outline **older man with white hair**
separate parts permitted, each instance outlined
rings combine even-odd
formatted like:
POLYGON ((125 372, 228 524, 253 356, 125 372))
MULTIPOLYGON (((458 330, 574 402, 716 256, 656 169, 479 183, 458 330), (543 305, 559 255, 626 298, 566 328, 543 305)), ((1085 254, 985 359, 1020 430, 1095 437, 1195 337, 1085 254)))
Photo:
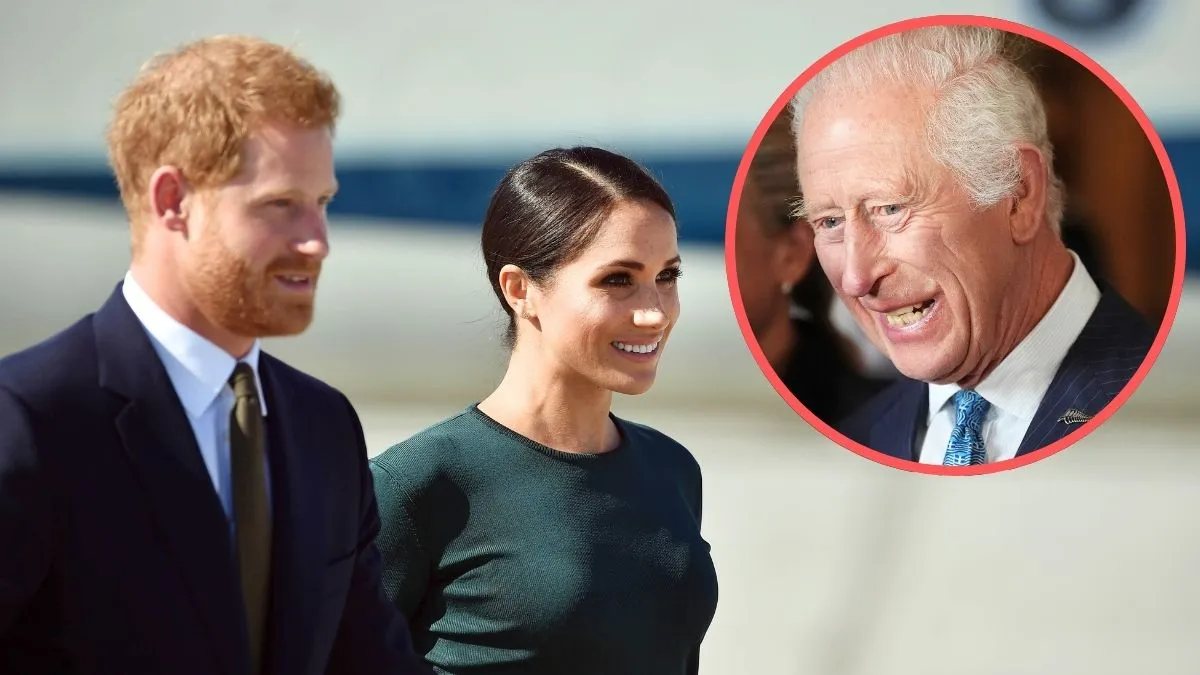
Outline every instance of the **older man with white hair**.
POLYGON ((1017 64, 1011 48, 1019 42, 1006 32, 973 26, 939 26, 893 34, 856 49, 829 66, 799 92, 793 105, 798 179, 803 198, 796 212, 814 227, 816 254, 825 273, 868 337, 904 376, 842 424, 840 432, 865 446, 911 462, 963 466, 1008 460, 1053 443, 1099 412, 1114 399, 1141 366, 1156 333, 1113 289, 1090 276, 1078 256, 1064 245, 1059 232, 1064 200, 1062 183, 1055 174, 1044 109, 1034 82, 1017 64))

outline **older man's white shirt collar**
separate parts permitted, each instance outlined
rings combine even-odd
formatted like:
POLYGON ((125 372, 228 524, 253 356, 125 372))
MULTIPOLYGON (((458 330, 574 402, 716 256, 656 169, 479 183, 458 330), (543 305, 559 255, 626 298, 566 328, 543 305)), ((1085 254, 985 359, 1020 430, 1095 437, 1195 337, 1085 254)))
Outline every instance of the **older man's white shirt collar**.
MULTIPOLYGON (((1066 354, 1086 325, 1100 298, 1100 291, 1075 252, 1070 251, 1074 262, 1073 272, 1059 296, 1035 327, 1018 345, 974 390, 990 403, 992 408, 1005 412, 1027 422, 1032 420, 1066 354)), ((927 425, 947 405, 961 388, 956 384, 929 384, 928 389, 929 403, 927 425)))
MULTIPOLYGON (((156 304, 137 283, 131 272, 127 272, 123 284, 123 294, 129 306, 148 332, 182 403, 190 418, 197 419, 214 403, 225 387, 238 361, 224 350, 177 321, 156 304)), ((258 368, 261 341, 255 340, 250 351, 241 361, 250 365, 254 372, 263 414, 267 414, 266 403, 258 368)))

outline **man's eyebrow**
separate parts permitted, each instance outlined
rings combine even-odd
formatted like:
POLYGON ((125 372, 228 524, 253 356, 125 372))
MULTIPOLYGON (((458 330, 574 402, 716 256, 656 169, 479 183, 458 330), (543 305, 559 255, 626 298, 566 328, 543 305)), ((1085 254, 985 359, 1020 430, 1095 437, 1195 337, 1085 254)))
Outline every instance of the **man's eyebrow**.
POLYGON ((792 219, 799 220, 808 220, 812 210, 811 204, 804 199, 802 195, 798 195, 787 200, 789 208, 788 214, 792 219))

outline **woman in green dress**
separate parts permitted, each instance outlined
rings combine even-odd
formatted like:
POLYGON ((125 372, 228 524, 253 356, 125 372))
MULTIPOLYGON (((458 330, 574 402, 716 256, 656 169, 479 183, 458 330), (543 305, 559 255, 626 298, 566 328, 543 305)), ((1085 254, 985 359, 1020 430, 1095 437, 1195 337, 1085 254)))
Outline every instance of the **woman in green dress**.
POLYGON ((409 621, 418 650, 438 673, 684 675, 697 673, 700 646, 717 606, 717 583, 709 545, 701 536, 701 471, 685 447, 655 429, 616 417, 610 410, 613 393, 642 394, 654 383, 658 361, 679 315, 680 260, 673 204, 663 189, 640 165, 600 148, 548 150, 511 168, 494 194, 482 228, 482 250, 491 287, 508 318, 509 365, 504 378, 489 396, 377 456, 372 463, 382 525, 377 541, 383 559, 385 592, 409 621))

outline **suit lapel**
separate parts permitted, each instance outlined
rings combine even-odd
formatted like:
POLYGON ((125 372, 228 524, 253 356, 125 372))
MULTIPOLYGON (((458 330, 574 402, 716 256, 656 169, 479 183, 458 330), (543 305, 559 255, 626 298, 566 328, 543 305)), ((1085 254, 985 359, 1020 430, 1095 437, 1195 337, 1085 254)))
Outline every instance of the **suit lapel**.
MULTIPOLYGON (((1081 350, 1073 346, 1066 355, 1041 402, 1016 454, 1017 458, 1059 440, 1078 428, 1080 424, 1071 424, 1063 419, 1066 412, 1078 404, 1081 395, 1092 387, 1094 376, 1089 371, 1087 360, 1081 350)), ((1099 411, 1086 408, 1079 411, 1090 416, 1099 411)))
POLYGON ((924 383, 905 378, 898 384, 892 405, 885 410, 879 423, 872 426, 872 437, 869 447, 897 458, 912 461, 919 461, 919 448, 915 447, 915 433, 919 419, 926 414, 928 403, 927 387, 924 383))
POLYGON ((268 409, 267 424, 273 500, 272 620, 269 670, 280 675, 307 672, 309 659, 306 649, 315 630, 324 565, 321 522, 324 505, 319 464, 310 458, 316 425, 306 425, 310 411, 298 410, 295 395, 289 396, 289 384, 280 380, 285 374, 277 361, 264 354, 260 359, 260 371, 268 409))
POLYGON ((1078 338, 1068 351, 1038 409, 1018 451, 1017 456, 1025 455, 1057 441, 1082 427, 1084 423, 1111 402, 1139 368, 1153 341, 1153 331, 1143 323, 1143 318, 1112 290, 1102 285, 1103 292, 1100 302, 1078 338))
POLYGON ((227 520, 202 459, 191 426, 163 366, 140 322, 126 303, 119 288, 94 316, 101 386, 127 399, 114 422, 147 496, 148 509, 165 545, 176 563, 216 651, 228 673, 243 673, 250 658, 244 634, 242 605, 227 520))

